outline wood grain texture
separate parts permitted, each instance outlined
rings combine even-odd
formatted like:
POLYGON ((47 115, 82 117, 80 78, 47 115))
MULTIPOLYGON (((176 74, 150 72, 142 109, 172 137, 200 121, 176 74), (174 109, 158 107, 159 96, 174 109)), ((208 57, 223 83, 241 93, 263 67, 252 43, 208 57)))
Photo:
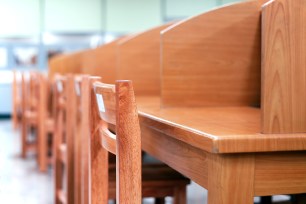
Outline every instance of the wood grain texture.
POLYGON ((105 149, 101 147, 100 142, 99 132, 97 130, 97 125, 99 124, 100 118, 98 107, 96 100, 96 95, 92 85, 88 86, 87 90, 90 94, 89 110, 90 110, 90 151, 90 169, 89 173, 90 185, 89 197, 90 201, 89 203, 96 204, 104 204, 108 203, 109 189, 108 182, 106 182, 108 177, 108 169, 109 165, 108 158, 108 153, 105 149))
POLYGON ((117 43, 122 39, 120 38, 104 45, 98 47, 94 49, 86 51, 83 58, 82 71, 83 74, 89 74, 94 76, 98 76, 102 77, 103 82, 108 83, 115 83, 116 76, 117 58, 117 43))
POLYGON ((58 74, 54 78, 53 84, 52 84, 54 92, 53 105, 53 110, 55 121, 55 128, 53 140, 53 146, 54 162, 53 164, 54 168, 53 173, 54 171, 54 193, 55 199, 54 199, 56 204, 60 204, 61 200, 57 192, 61 191, 63 188, 63 170, 62 165, 67 162, 66 161, 66 153, 64 155, 63 152, 68 152, 66 150, 66 145, 65 143, 64 148, 60 148, 63 147, 64 121, 64 114, 65 106, 63 100, 63 92, 60 92, 57 85, 59 78, 58 74), (59 104, 62 103, 62 105, 59 104))
POLYGON ((101 83, 98 82, 93 84, 96 95, 96 99, 98 103, 99 112, 101 119, 107 123, 109 123, 115 125, 116 123, 116 105, 115 90, 115 86, 113 85, 101 83))
POLYGON ((130 81, 116 81, 116 99, 117 103, 116 108, 117 109, 116 116, 117 123, 116 128, 117 141, 116 156, 116 187, 117 193, 116 200, 118 203, 133 204, 138 204, 142 203, 142 190, 141 183, 142 185, 141 166, 141 137, 137 109, 132 82, 130 81))
POLYGON ((248 1, 230 5, 213 10, 180 22, 163 31, 161 35, 162 39, 161 57, 162 69, 162 83, 161 91, 163 107, 178 106, 230 106, 243 105, 258 106, 260 99, 260 65, 261 61, 260 56, 260 5, 259 1, 248 1))
POLYGON ((139 109, 139 116, 142 123, 165 134, 195 147, 209 152, 218 153, 258 152, 271 151, 281 151, 306 150, 306 134, 302 133, 298 134, 261 134, 261 111, 259 108, 243 107, 189 107, 167 108, 161 109, 158 102, 158 98, 142 96, 137 98, 139 109))
POLYGON ((245 155, 241 154, 233 155, 217 155, 211 154, 209 158, 208 189, 208 204, 254 204, 253 196, 254 198, 254 167, 255 169, 254 155, 245 155))
POLYGON ((141 130, 142 136, 142 149, 151 155, 170 166, 172 168, 181 173, 200 185, 207 188, 208 174, 208 169, 207 154, 199 149, 179 140, 175 139, 170 136, 163 133, 157 128, 148 126, 142 122, 142 118, 140 117, 141 130))
POLYGON ((91 135, 90 128, 90 110, 89 108, 91 104, 91 100, 90 99, 92 91, 92 85, 94 82, 99 80, 99 78, 97 78, 86 76, 82 76, 80 83, 80 87, 81 95, 80 93, 81 101, 80 105, 81 115, 81 126, 80 130, 81 134, 80 133, 82 143, 81 160, 82 160, 81 165, 81 194, 82 204, 87 204, 91 203, 90 198, 90 189, 91 191, 90 184, 90 141, 91 137, 89 136, 91 135))
POLYGON ((78 51, 80 52, 67 53, 55 56, 49 60, 48 65, 49 69, 48 70, 48 75, 50 79, 56 74, 66 74, 70 73, 74 74, 78 74, 82 72, 84 51, 78 51))
POLYGON ((263 36, 262 45, 263 49, 262 73, 263 82, 262 83, 262 129, 263 133, 297 133, 306 132, 306 108, 305 104, 306 98, 306 68, 305 70, 306 62, 305 54, 306 52, 306 40, 305 36, 306 28, 306 5, 304 0, 274 0, 264 5, 262 17, 262 30, 263 36))
POLYGON ((161 81, 160 78, 161 74, 160 65, 160 46, 161 42, 160 37, 160 31, 170 26, 171 22, 167 24, 163 25, 132 36, 119 41, 118 46, 118 56, 117 79, 132 80, 136 96, 139 95, 160 95, 160 85, 161 81))
POLYGON ((75 137, 75 120, 77 115, 76 112, 76 107, 75 109, 76 104, 74 88, 74 79, 73 75, 69 74, 66 79, 66 84, 64 92, 65 92, 66 99, 66 103, 65 130, 65 134, 67 149, 67 157, 66 161, 67 161, 65 166, 66 176, 65 180, 67 188, 66 195, 67 193, 67 203, 74 203, 75 197, 74 190, 75 182, 74 171, 75 173, 74 166, 75 158, 74 152, 75 147, 74 143, 75 137))
POLYGON ((306 154, 304 150, 303 152, 286 152, 267 154, 260 154, 256 155, 255 181, 254 185, 255 191, 255 195, 260 196, 266 195, 287 194, 305 193, 306 185, 306 163, 305 158, 306 154))

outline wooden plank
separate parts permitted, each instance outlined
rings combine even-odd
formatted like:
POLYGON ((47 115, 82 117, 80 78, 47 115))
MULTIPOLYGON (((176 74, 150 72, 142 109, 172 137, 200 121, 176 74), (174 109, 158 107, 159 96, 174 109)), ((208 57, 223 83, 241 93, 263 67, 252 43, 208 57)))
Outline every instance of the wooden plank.
POLYGON ((260 65, 261 61, 260 56, 260 5, 259 1, 247 1, 222 7, 202 14, 183 21, 167 29, 162 32, 162 49, 161 53, 162 73, 162 106, 166 107, 173 106, 222 106, 245 105, 258 106, 260 99, 260 65))
POLYGON ((151 155, 165 163, 177 171, 190 178, 195 182, 204 187, 207 187, 208 175, 208 164, 207 159, 208 155, 203 151, 177 139, 175 139, 153 127, 148 126, 147 124, 143 123, 141 117, 140 119, 142 139, 142 148, 151 155))
POLYGON ((254 174, 255 180, 254 187, 256 196, 272 195, 279 194, 287 194, 306 193, 306 162, 305 158, 306 156, 306 152, 304 151, 302 152, 295 152, 269 153, 257 155, 255 161, 256 161, 255 176, 254 174))
POLYGON ((161 26, 157 27, 130 37, 128 37, 119 42, 118 47, 118 58, 117 79, 132 80, 136 96, 141 95, 160 95, 160 31, 170 26, 172 24, 166 24, 161 26))
POLYGON ((305 34, 306 30, 306 6, 305 1, 299 0, 275 0, 268 3, 263 6, 262 23, 263 42, 262 77, 262 129, 262 133, 300 133, 306 131, 306 108, 305 104, 306 98, 306 59, 305 54, 306 48, 305 44, 306 40, 305 34))
POLYGON ((117 58, 117 43, 122 39, 120 38, 107 44, 103 45, 91 50, 87 50, 84 55, 83 60, 82 69, 82 73, 87 74, 93 75, 94 76, 98 76, 102 77, 102 81, 105 83, 115 83, 116 76, 117 58))
POLYGON ((209 154, 209 160, 208 193, 208 204, 253 204, 254 191, 253 187, 254 181, 254 155, 250 154, 217 155, 209 154))

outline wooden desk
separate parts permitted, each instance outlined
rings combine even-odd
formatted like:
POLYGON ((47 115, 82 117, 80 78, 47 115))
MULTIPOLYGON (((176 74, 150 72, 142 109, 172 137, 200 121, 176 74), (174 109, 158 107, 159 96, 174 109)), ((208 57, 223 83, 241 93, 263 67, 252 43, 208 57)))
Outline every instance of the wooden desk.
POLYGON ((195 108, 160 108, 159 97, 137 97, 142 134, 142 141, 143 149, 199 184, 208 190, 208 204, 248 204, 253 203, 253 197, 278 194, 285 194, 306 193, 306 134, 277 135, 271 134, 260 134, 260 109, 251 107, 195 108))

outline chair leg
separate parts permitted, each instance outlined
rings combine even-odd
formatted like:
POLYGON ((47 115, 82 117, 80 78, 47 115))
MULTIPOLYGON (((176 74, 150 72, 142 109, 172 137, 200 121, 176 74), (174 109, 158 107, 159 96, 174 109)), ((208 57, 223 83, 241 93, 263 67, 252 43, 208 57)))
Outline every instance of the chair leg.
POLYGON ((155 198, 155 204, 165 204, 165 198, 155 198))
POLYGON ((22 125, 21 138, 22 136, 21 143, 22 152, 21 154, 22 158, 25 158, 26 156, 26 148, 27 138, 26 140, 27 136, 27 129, 26 120, 25 122, 23 118, 22 125))
POLYGON ((186 194, 186 186, 179 186, 175 188, 175 190, 173 198, 174 202, 172 203, 177 204, 186 204, 187 197, 186 194))

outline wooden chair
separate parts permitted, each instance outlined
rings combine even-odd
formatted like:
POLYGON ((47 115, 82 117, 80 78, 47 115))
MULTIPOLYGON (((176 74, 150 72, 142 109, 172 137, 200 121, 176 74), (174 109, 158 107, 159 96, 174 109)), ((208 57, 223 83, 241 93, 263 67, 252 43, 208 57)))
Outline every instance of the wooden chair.
MULTIPOLYGON (((162 203, 165 196, 174 196, 174 203, 186 203, 186 187, 190 181, 167 166, 160 164, 151 164, 146 165, 141 159, 141 137, 137 111, 134 93, 131 81, 117 81, 115 85, 104 84, 99 82, 94 82, 94 94, 89 85, 87 89, 82 88, 82 102, 91 108, 90 121, 92 135, 90 144, 91 168, 90 189, 91 187, 90 203, 107 203, 109 198, 116 199, 118 203, 134 204, 141 203, 142 197, 149 197, 162 198, 156 201, 162 203), (108 151, 116 155, 116 168, 109 166, 108 155, 108 151), (90 94, 90 97, 84 98, 90 94)), ((90 85, 90 78, 84 79, 84 84, 90 85)))
POLYGON ((74 129, 75 109, 73 101, 74 101, 74 83, 72 75, 66 77, 60 76, 56 76, 54 85, 55 89, 54 95, 55 123, 54 150, 54 168, 55 190, 55 204, 63 203, 74 204, 74 155, 73 149, 74 144, 73 137, 74 133, 74 129))
POLYGON ((15 130, 19 128, 21 125, 22 106, 21 105, 21 73, 15 70, 13 72, 12 95, 12 121, 13 127, 15 130))
POLYGON ((39 102, 38 113, 39 111, 38 117, 39 121, 38 128, 38 160, 39 170, 42 171, 46 171, 49 164, 51 164, 52 156, 51 152, 52 148, 53 147, 49 144, 52 142, 52 137, 54 134, 54 119, 51 112, 52 112, 50 108, 51 104, 51 97, 52 93, 50 81, 46 78, 48 77, 40 73, 39 78, 39 102), (51 138, 48 137, 51 136, 51 138))
POLYGON ((22 152, 22 157, 25 158, 28 151, 36 151, 37 149, 37 145, 33 132, 37 130, 38 126, 38 108, 37 110, 38 104, 38 90, 39 82, 38 73, 34 72, 31 72, 27 73, 23 73, 22 76, 22 115, 21 136, 22 140, 21 144, 22 152), (29 133, 30 132, 33 134, 29 135, 29 133))

